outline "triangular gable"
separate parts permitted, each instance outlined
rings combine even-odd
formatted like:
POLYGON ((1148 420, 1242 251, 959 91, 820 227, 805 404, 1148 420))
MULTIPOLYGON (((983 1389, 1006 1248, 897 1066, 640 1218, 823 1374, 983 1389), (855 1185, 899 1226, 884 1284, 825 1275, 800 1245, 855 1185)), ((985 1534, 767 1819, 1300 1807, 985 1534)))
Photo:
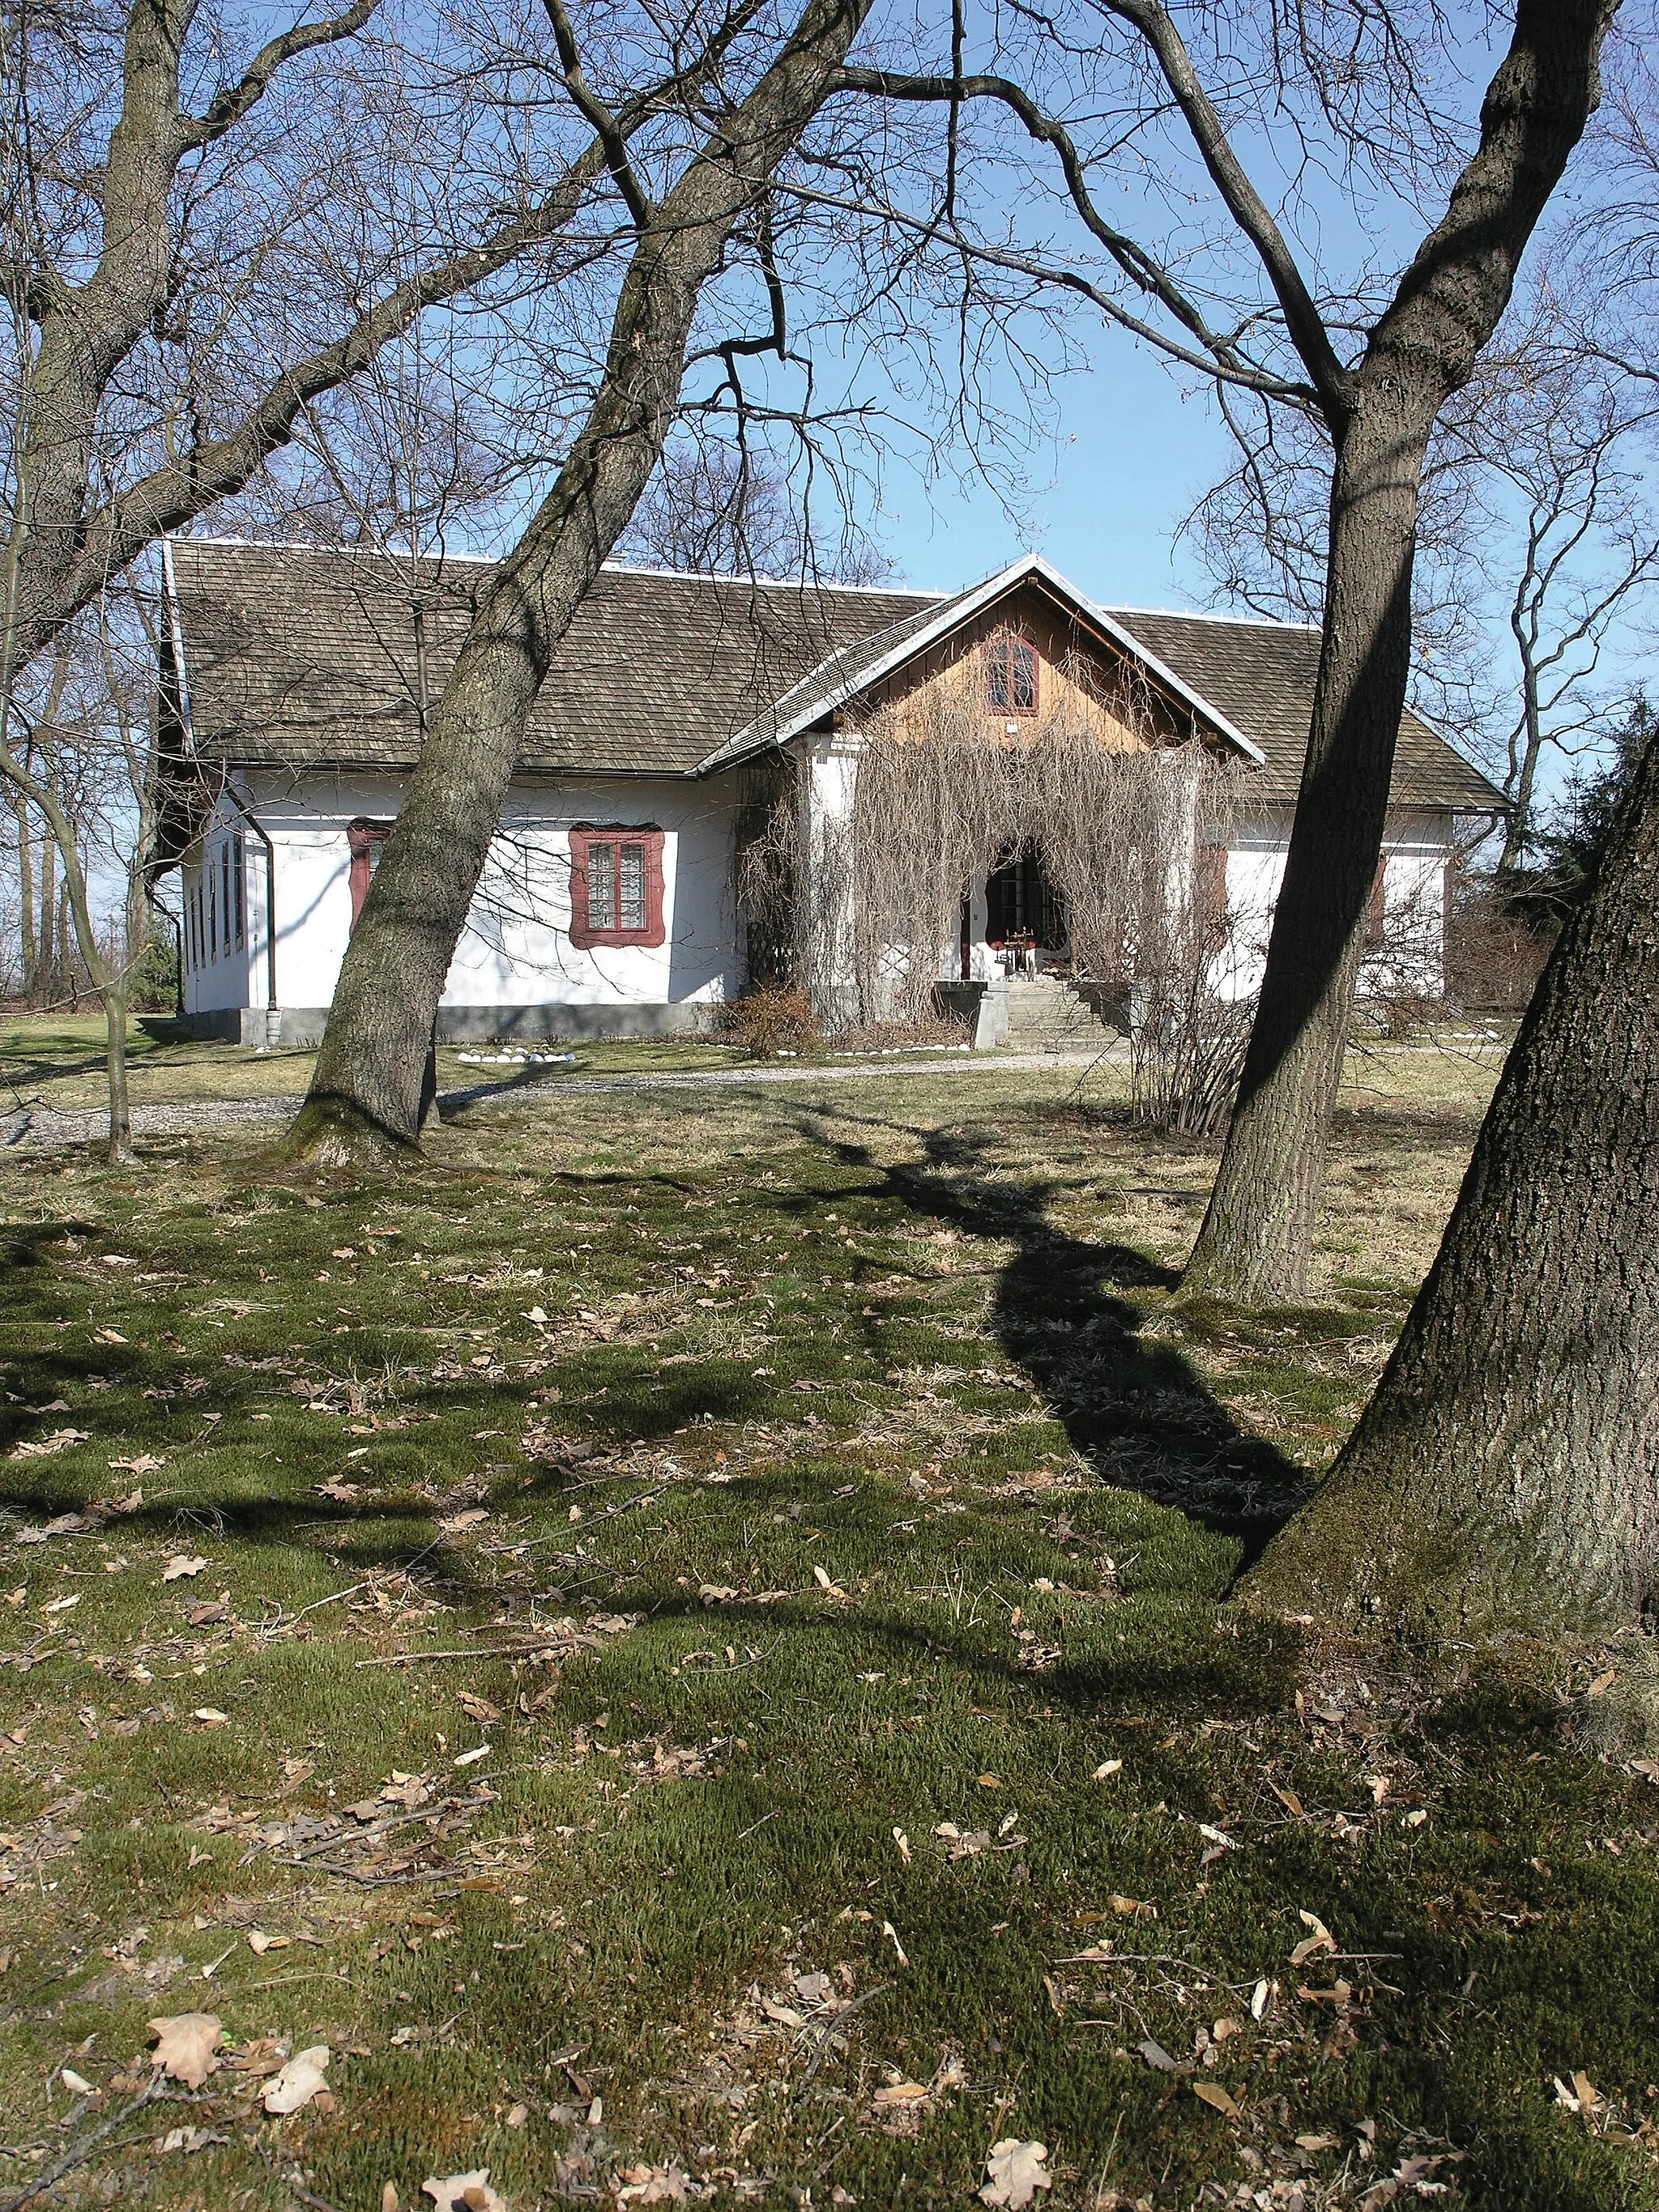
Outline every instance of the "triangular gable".
POLYGON ((832 655, 780 697, 764 714, 698 764, 698 775, 714 772, 770 747, 782 745, 924 653, 1024 586, 1036 582, 1059 602, 1068 616, 1134 665, 1201 720, 1212 733, 1259 767, 1267 759, 1261 750, 1146 646, 1037 554, 1030 552, 970 589, 832 655))

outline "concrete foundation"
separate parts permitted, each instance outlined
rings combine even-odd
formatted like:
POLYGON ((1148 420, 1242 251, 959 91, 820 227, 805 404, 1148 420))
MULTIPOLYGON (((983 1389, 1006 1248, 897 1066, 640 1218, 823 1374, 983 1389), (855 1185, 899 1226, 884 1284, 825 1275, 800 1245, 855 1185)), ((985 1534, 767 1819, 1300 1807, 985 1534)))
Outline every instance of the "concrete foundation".
MULTIPOLYGON (((642 1037, 706 1034, 712 1029, 720 1008, 701 1001, 674 1004, 561 1005, 440 1007, 438 1036, 443 1043, 473 1043, 496 1040, 593 1042, 642 1037)), ((276 1011, 273 1035, 268 1035, 265 1009, 226 1009, 185 1015, 178 1025, 186 1036, 220 1038, 245 1045, 312 1048, 321 1042, 329 1008, 284 1006, 276 1011)))

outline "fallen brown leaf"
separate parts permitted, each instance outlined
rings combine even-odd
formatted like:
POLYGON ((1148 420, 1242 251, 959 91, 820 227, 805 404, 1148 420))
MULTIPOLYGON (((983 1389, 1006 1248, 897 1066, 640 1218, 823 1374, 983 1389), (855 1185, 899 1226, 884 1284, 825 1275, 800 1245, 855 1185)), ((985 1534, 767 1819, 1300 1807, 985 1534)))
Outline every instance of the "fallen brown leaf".
POLYGON ((210 2075, 217 2069, 219 2061, 214 2054, 222 2036, 222 2023, 216 2015, 198 2012, 149 2020, 147 2025, 158 2038, 154 2060, 169 2077, 192 2089, 199 2087, 210 2075))

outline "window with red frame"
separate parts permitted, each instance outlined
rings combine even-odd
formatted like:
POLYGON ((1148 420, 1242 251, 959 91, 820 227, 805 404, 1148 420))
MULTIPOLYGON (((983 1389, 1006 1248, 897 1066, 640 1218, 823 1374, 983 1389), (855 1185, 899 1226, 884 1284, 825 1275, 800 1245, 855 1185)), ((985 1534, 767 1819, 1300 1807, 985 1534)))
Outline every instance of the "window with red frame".
POLYGON ((572 941, 579 950, 604 945, 659 946, 664 941, 663 830, 653 826, 582 825, 571 830, 572 941))
POLYGON ((987 692, 988 707, 995 713, 1009 715, 1035 715, 1038 709, 1038 663, 1035 648, 1028 640, 1011 634, 993 638, 987 646, 987 692))
POLYGON ((351 927, 354 931, 392 824, 360 817, 349 825, 349 842, 350 856, 349 884, 351 901, 351 927))

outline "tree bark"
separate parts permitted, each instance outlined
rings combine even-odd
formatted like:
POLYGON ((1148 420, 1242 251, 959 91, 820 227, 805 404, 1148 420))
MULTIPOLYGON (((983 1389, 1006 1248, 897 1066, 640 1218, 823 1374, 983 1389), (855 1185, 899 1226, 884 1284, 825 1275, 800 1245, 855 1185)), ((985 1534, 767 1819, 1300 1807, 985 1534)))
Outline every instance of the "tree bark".
POLYGON ((38 955, 38 942, 34 907, 35 893, 32 837, 27 806, 21 794, 13 790, 9 793, 17 821, 21 974, 23 997, 30 998, 35 988, 38 955))
POLYGON ((1423 459, 1439 409, 1467 380, 1508 303, 1521 253, 1599 98, 1599 52, 1612 13, 1611 0, 1519 0, 1513 40, 1483 101, 1480 145, 1453 189, 1446 216, 1424 243, 1372 332, 1358 368, 1332 381, 1321 357, 1303 349, 1323 400, 1335 446, 1326 606, 1309 747, 1250 1047, 1212 1199, 1185 1277, 1186 1288, 1257 1304, 1303 1295, 1364 936, 1365 905, 1379 856, 1409 661, 1411 574, 1423 459))
POLYGON ((603 380, 589 417, 553 488, 491 583, 432 715, 432 726, 347 950, 307 1100, 287 1139, 290 1152, 325 1164, 394 1157, 417 1144, 422 1115, 422 1073, 441 989, 485 860, 532 708, 557 644, 632 513, 662 453, 676 404, 701 288, 720 264, 738 221, 815 114, 868 9, 869 0, 809 0, 784 51, 659 205, 647 209, 617 307, 603 380))
POLYGON ((1502 1075, 1440 1249, 1371 1401, 1330 1475, 1270 1546, 1243 1588, 1251 1603, 1361 1619, 1372 1613, 1435 1638, 1513 1629, 1586 1631, 1632 1620, 1659 1597, 1659 734, 1650 739, 1621 807, 1594 887, 1557 942, 1502 1075))
POLYGON ((1535 781, 1543 742, 1539 711, 1537 678, 1523 647, 1523 738, 1514 794, 1510 805, 1498 868, 1500 874, 1517 872, 1524 866, 1532 823, 1535 781))
POLYGON ((101 992, 106 1023, 106 1066, 108 1096, 108 1133, 106 1158, 111 1165, 129 1164, 133 1158, 127 1079, 126 1042, 128 998, 124 979, 108 983, 101 992))

